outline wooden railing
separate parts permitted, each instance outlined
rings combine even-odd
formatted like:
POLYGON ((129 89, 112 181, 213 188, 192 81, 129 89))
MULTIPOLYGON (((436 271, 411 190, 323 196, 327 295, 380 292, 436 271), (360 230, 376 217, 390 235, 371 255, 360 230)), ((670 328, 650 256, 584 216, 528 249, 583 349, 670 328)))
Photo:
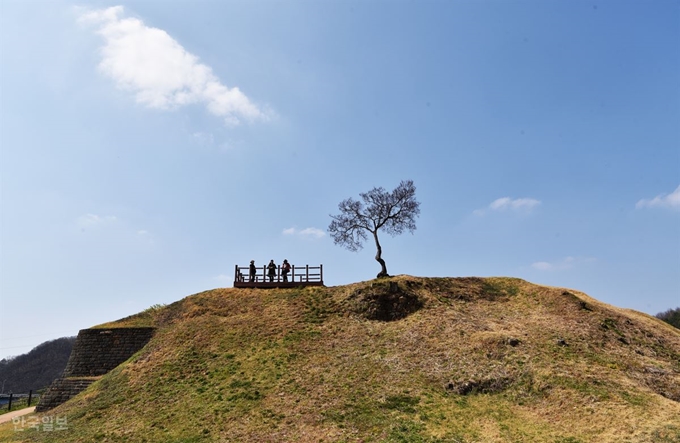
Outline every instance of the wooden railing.
POLYGON ((270 276, 267 265, 256 268, 256 273, 251 276, 249 266, 243 266, 235 265, 234 287, 244 288, 249 287, 267 288, 272 287, 320 286, 323 286, 323 265, 315 266, 298 266, 292 265, 289 274, 284 276, 280 265, 277 265, 275 275, 270 276))

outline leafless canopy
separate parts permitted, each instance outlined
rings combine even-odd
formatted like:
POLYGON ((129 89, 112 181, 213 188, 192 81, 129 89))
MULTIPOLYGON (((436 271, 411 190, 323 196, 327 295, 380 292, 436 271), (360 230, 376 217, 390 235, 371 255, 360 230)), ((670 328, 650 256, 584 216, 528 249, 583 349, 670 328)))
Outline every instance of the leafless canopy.
POLYGON ((412 232, 416 229, 415 218, 419 216, 419 203, 415 198, 415 187, 412 180, 402 181, 391 193, 380 187, 374 188, 366 193, 360 193, 361 201, 350 198, 342 201, 338 206, 341 213, 337 215, 331 215, 332 221, 327 229, 335 242, 351 251, 357 251, 363 247, 363 241, 367 240, 367 233, 371 233, 375 241, 377 250, 376 259, 382 266, 382 272, 377 276, 387 276, 386 265, 381 257, 381 248, 378 238, 378 231, 382 230, 393 236, 401 234, 406 230, 412 232))

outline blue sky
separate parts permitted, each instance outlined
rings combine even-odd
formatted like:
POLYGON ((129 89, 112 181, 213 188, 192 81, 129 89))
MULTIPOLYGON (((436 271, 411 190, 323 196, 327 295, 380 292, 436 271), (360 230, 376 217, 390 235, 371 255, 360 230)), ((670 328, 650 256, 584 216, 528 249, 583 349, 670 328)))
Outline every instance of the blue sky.
POLYGON ((85 6, 67 1, 33 2, 3 0, 0 4, 1 90, 0 357, 25 353, 38 344, 204 290, 232 285, 234 264, 288 260, 294 264, 324 264, 327 286, 372 279, 380 269, 370 243, 358 254, 335 246, 325 230, 340 201, 379 186, 392 190, 402 180, 413 179, 422 208, 415 233, 381 239, 389 273, 423 276, 514 276, 537 283, 579 289, 607 303, 653 314, 680 305, 680 3, 676 1, 436 1, 90 2, 85 6))

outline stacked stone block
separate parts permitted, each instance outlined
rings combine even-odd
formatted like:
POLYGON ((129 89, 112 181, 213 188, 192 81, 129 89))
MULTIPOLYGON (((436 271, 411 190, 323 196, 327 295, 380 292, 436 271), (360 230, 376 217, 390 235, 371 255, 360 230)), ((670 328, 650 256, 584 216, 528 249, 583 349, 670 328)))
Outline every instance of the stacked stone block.
POLYGON ((95 378, 60 378, 55 380, 51 385, 46 393, 42 395, 36 409, 37 412, 42 412, 53 408, 65 402, 79 393, 85 390, 91 384, 100 377, 95 378))
POLYGON ((153 335, 155 329, 150 327, 139 327, 135 328, 89 329, 80 330, 64 373, 60 379, 55 380, 48 390, 41 398, 35 410, 41 412, 51 409, 66 401, 84 390, 96 380, 128 359, 147 344, 153 335))
POLYGON ((64 373, 64 377, 90 377, 103 375, 118 366, 147 344, 153 334, 154 328, 141 328, 91 329, 80 330, 64 373))

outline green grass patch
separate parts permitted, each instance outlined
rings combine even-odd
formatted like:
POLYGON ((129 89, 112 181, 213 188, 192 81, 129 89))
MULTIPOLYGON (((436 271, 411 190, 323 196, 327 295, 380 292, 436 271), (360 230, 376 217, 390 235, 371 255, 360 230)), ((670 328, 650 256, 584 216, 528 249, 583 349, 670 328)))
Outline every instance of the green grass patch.
POLYGON ((485 297, 489 299, 493 300, 505 297, 513 297, 519 295, 519 287, 510 279, 485 279, 482 286, 485 297))
POLYGON ((416 411, 415 407, 420 403, 420 399, 421 398, 407 395, 395 395, 391 396, 388 396, 385 401, 383 407, 387 409, 396 410, 407 413, 415 413, 416 411))

